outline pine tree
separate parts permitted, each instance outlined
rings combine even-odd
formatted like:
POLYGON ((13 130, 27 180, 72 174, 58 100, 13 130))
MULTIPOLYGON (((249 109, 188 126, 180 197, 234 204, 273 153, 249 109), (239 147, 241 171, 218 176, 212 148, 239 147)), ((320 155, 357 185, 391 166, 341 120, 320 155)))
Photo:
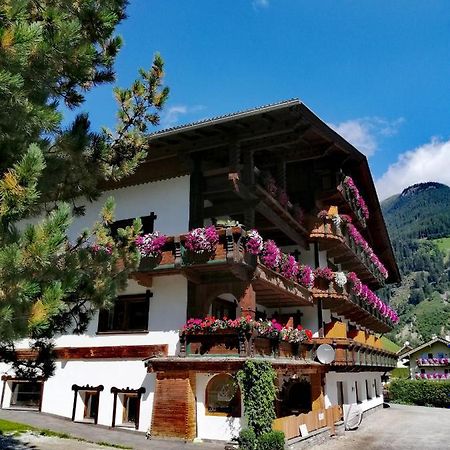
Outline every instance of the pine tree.
POLYGON ((35 375, 39 367, 47 377, 51 372, 51 364, 25 363, 15 360, 12 341, 28 337, 40 355, 38 362, 47 361, 51 351, 51 339, 55 334, 69 331, 82 332, 97 309, 111 304, 118 290, 124 288, 130 271, 138 265, 139 257, 134 247, 134 240, 141 227, 139 221, 112 236, 109 227, 114 220, 114 201, 108 200, 96 225, 90 230, 83 231, 73 243, 67 237, 73 215, 84 213, 83 203, 98 198, 100 185, 107 180, 118 180, 132 173, 149 151, 146 136, 147 127, 158 124, 160 112, 168 95, 168 88, 163 86, 164 62, 157 54, 149 70, 140 70, 138 79, 127 89, 114 88, 114 94, 118 104, 116 129, 91 130, 88 114, 79 114, 67 128, 63 127, 63 105, 73 110, 83 104, 85 94, 96 86, 114 81, 114 62, 123 41, 114 33, 117 26, 125 17, 127 0, 4 0, 0 3, 0 336, 3 360, 11 360, 22 375, 35 375))

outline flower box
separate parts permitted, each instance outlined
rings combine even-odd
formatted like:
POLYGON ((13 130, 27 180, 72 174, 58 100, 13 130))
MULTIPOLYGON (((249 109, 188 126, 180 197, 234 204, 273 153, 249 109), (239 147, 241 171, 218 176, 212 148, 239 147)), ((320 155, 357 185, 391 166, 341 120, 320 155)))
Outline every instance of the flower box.
POLYGON ((274 357, 277 352, 278 341, 276 340, 258 336, 257 336, 252 339, 252 351, 251 349, 252 356, 263 356, 274 357))
POLYGON ((207 333, 197 332, 194 334, 189 334, 185 336, 186 346, 186 355, 239 355, 243 349, 242 340, 239 334, 234 330, 218 330, 213 333, 207 333))

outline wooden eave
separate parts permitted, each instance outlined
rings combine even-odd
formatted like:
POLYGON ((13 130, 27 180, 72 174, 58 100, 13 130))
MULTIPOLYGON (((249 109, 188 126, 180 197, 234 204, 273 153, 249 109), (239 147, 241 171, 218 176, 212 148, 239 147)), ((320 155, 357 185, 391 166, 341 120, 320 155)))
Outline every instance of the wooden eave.
POLYGON ((255 160, 266 160, 268 155, 280 157, 286 162, 300 161, 330 157, 337 158, 346 172, 353 177, 368 205, 371 216, 368 221, 368 231, 373 248, 385 264, 390 274, 388 283, 400 282, 400 274, 395 259, 366 157, 333 130, 297 98, 275 104, 223 116, 157 132, 149 136, 150 152, 147 161, 140 166, 133 175, 119 182, 109 182, 102 184, 101 189, 112 189, 185 175, 191 172, 190 159, 197 152, 203 161, 225 151, 234 143, 239 143, 242 152, 255 151, 255 160))
POLYGON ((197 372, 235 372, 242 368, 242 367, 247 360, 262 360, 270 362, 274 369, 280 371, 291 370, 293 369, 300 374, 314 374, 326 371, 326 366, 311 360, 305 359, 277 358, 272 358, 266 357, 262 358, 232 357, 208 357, 202 356, 182 357, 172 356, 174 357, 156 358, 146 359, 145 363, 148 373, 187 370, 191 370, 197 372))

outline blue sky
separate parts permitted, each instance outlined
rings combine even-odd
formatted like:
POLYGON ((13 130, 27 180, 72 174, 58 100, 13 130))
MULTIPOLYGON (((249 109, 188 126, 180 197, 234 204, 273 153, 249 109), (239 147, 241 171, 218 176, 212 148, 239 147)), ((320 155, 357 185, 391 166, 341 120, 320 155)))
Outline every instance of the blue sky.
MULTIPOLYGON (((450 7, 449 1, 426 0, 314 0, 131 0, 127 20, 119 27, 125 43, 116 65, 119 85, 128 85, 135 77, 139 67, 148 67, 155 51, 160 51, 166 62, 166 80, 171 89, 170 99, 162 118, 162 124, 169 126, 295 97, 299 98, 368 156, 381 199, 415 182, 433 180, 450 184, 450 7)), ((109 86, 97 89, 89 95, 83 109, 89 110, 94 126, 113 125, 115 107, 109 86)))

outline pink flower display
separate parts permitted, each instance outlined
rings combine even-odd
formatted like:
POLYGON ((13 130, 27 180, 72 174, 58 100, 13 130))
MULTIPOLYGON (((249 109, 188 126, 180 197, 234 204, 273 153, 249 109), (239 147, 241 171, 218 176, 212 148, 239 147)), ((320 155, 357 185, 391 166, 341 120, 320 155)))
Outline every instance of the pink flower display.
POLYGON ((355 199, 357 207, 359 208, 363 216, 366 220, 369 218, 369 211, 367 206, 364 200, 354 182, 352 178, 348 176, 344 178, 343 183, 345 187, 347 187, 355 199))
POLYGON ((349 236, 352 240, 356 246, 360 247, 368 257, 370 261, 371 261, 380 272, 385 279, 388 278, 388 272, 384 265, 381 262, 367 242, 354 225, 350 223, 346 224, 349 236))
POLYGON ((299 272, 299 266, 297 262, 293 256, 291 255, 283 255, 282 261, 281 264, 281 273, 284 277, 295 281, 299 272))
POLYGON ((278 202, 279 202, 282 207, 287 208, 289 202, 289 198, 285 190, 281 188, 278 188, 277 197, 278 202))
POLYGON ((138 250, 141 256, 146 257, 156 257, 161 255, 163 248, 167 241, 167 236, 163 235, 156 231, 156 232, 146 234, 142 235, 136 237, 135 243, 138 250))
POLYGON ((186 236, 186 240, 185 244, 187 249, 193 252, 201 254, 206 253, 213 253, 219 240, 219 237, 215 227, 213 226, 208 226, 210 227, 198 228, 190 231, 186 236))
POLYGON ((319 278, 328 281, 333 281, 334 277, 334 273, 329 267, 325 267, 323 268, 316 268, 314 271, 314 278, 317 279, 319 278))
POLYGON ((263 239, 260 235, 257 230, 253 229, 247 232, 247 234, 245 244, 246 251, 253 255, 259 255, 263 251, 264 245, 263 239))
POLYGON ((399 322, 399 318, 396 312, 390 307, 386 304, 366 285, 362 283, 354 272, 349 272, 347 275, 347 281, 349 282, 351 291, 353 294, 365 302, 369 305, 380 311, 383 316, 389 319, 395 324, 399 322))
POLYGON ((264 244, 263 253, 262 251, 261 260, 265 266, 273 270, 275 270, 278 268, 281 261, 281 250, 277 246, 273 240, 267 240, 264 244))
POLYGON ((314 274, 313 270, 310 266, 306 265, 302 266, 301 266, 298 277, 298 282, 303 286, 309 289, 311 289, 314 285, 314 274))

